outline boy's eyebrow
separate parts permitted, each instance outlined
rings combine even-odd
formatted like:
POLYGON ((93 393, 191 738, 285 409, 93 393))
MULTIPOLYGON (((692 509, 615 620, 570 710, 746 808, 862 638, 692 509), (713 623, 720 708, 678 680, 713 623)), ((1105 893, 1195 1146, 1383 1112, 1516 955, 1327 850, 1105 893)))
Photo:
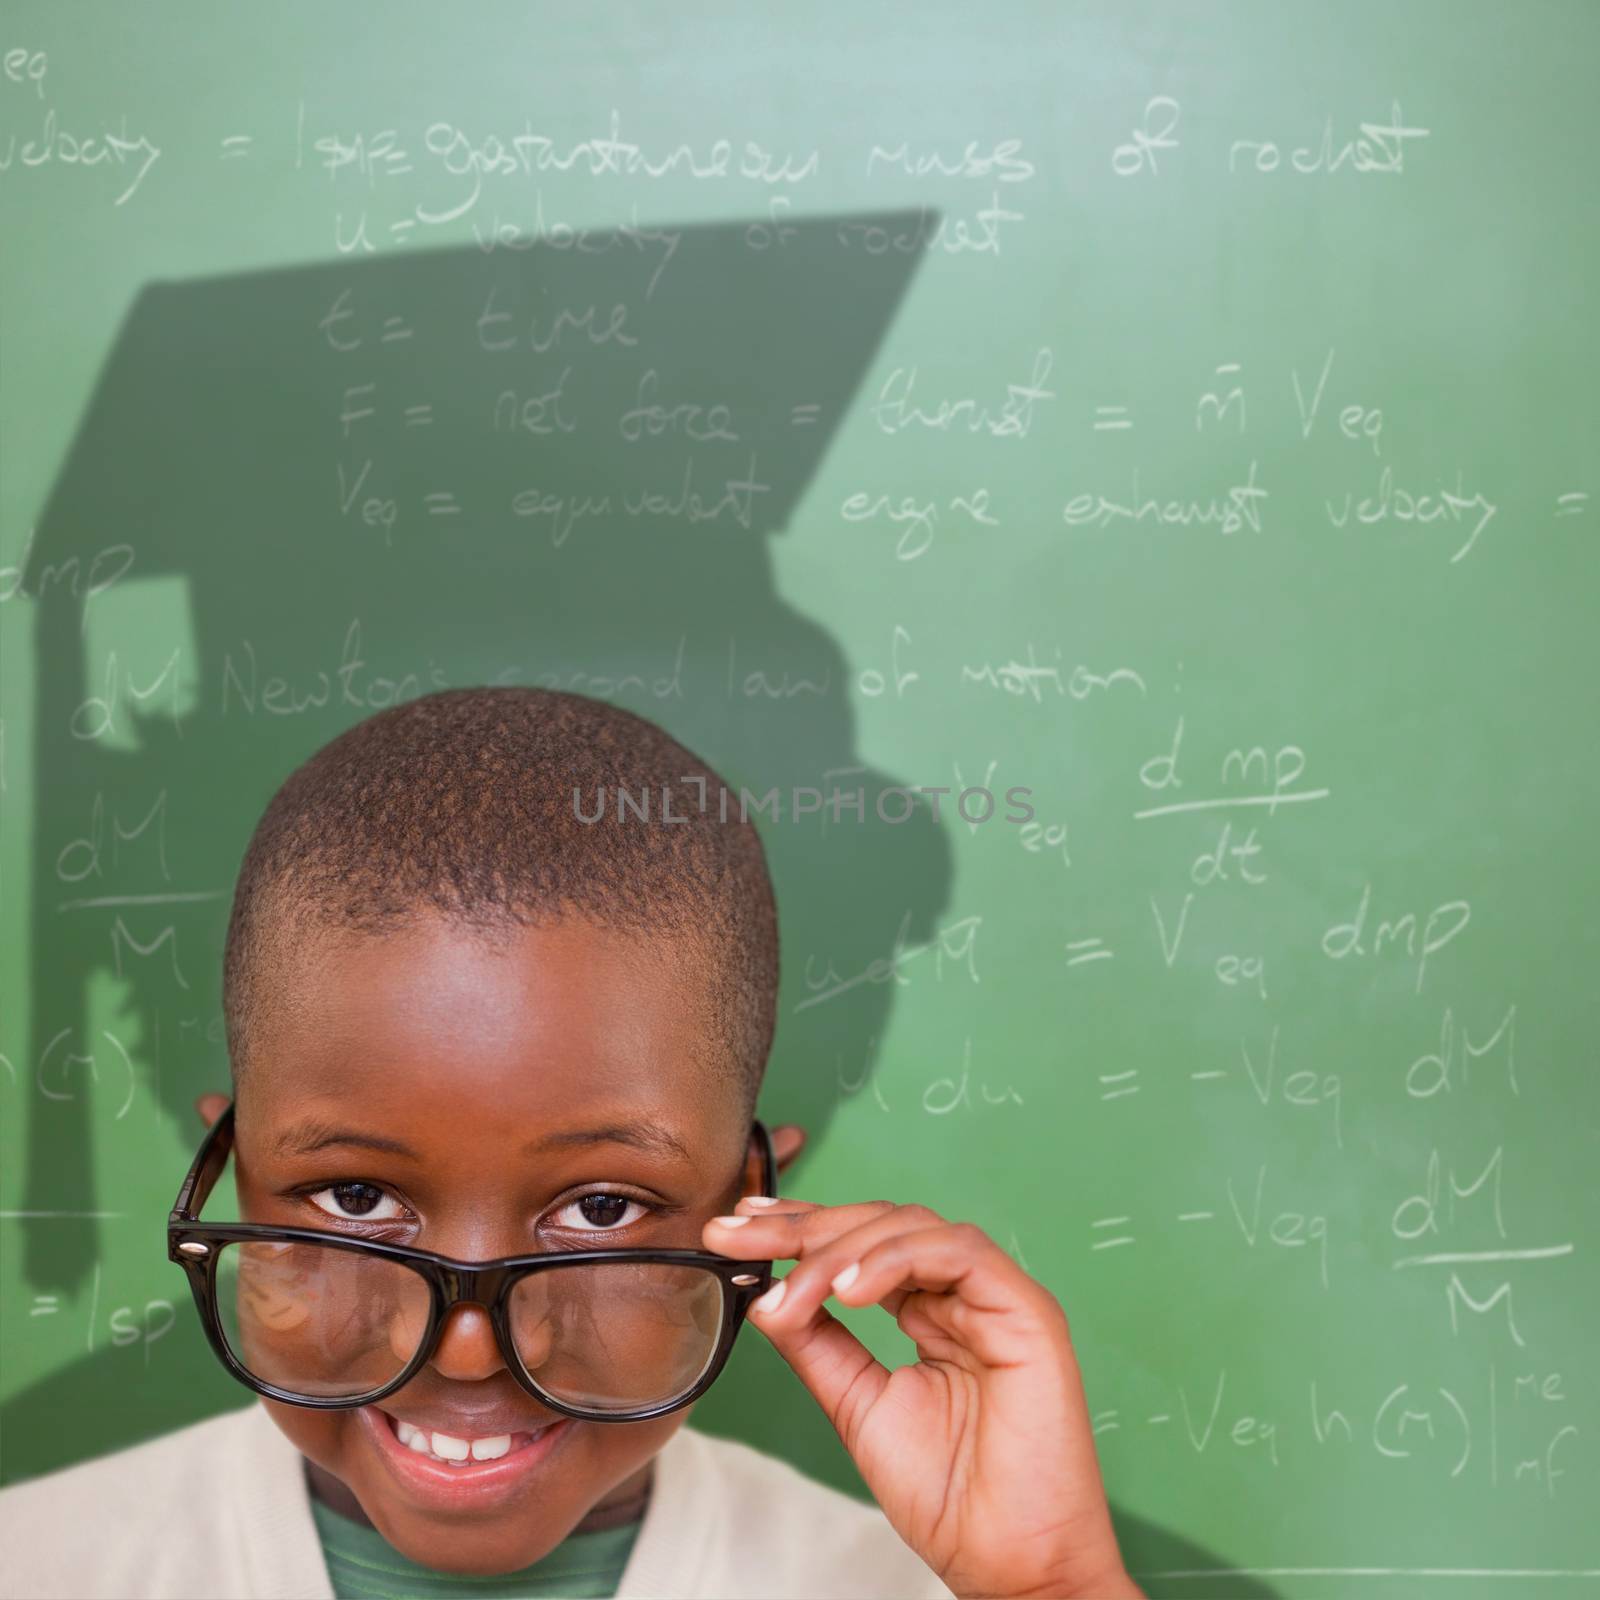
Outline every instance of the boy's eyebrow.
POLYGON ((570 1148, 593 1144, 616 1143, 627 1145, 653 1154, 675 1157, 693 1165, 693 1159, 684 1145, 666 1129, 651 1123, 614 1123, 591 1129, 569 1130, 546 1135, 529 1142, 524 1148, 524 1153, 531 1155, 559 1148, 570 1148))
MULTIPOLYGON (((692 1165, 693 1159, 685 1146, 666 1129, 650 1123, 615 1123, 590 1129, 567 1130, 541 1136, 525 1145, 524 1154, 532 1155, 549 1151, 606 1143, 623 1144, 654 1154, 678 1158, 692 1165)), ((357 1147, 392 1153, 415 1161, 422 1158, 402 1141, 341 1127, 314 1118, 294 1125, 282 1131, 274 1141, 274 1153, 304 1155, 335 1145, 357 1147)))
POLYGON ((273 1142, 273 1153, 303 1155, 334 1145, 361 1147, 395 1154, 414 1160, 420 1159, 412 1149, 400 1141, 386 1137, 343 1128, 321 1120, 309 1119, 281 1130, 273 1142))

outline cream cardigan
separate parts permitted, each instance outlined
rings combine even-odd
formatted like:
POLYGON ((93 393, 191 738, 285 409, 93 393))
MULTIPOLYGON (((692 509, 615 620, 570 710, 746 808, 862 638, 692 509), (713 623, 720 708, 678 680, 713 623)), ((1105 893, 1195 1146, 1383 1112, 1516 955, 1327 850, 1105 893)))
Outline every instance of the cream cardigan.
MULTIPOLYGON (((0 1491, 0 1595, 15 1600, 333 1600, 298 1452, 258 1401, 248 1406, 0 1491)), ((898 1536, 879 1509, 822 1484, 778 1458, 684 1424, 657 1455, 654 1491, 616 1593, 655 1600, 833 1600, 947 1600, 951 1592, 898 1536)))

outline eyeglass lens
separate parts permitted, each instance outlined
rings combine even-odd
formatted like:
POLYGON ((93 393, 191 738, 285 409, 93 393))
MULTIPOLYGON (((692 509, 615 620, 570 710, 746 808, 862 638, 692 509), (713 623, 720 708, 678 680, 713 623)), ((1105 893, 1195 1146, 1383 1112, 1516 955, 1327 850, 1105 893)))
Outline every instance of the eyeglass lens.
MULTIPOLYGON (((217 1306, 224 1337, 233 1356, 252 1376, 284 1392, 314 1399, 341 1399, 372 1392, 392 1381, 412 1359, 427 1329, 432 1294, 425 1278, 402 1263, 347 1250, 297 1241, 233 1241, 222 1248, 217 1263, 217 1306)), ((723 1317, 723 1283, 718 1274, 691 1264, 624 1262, 563 1265, 527 1275, 512 1287, 506 1312, 516 1353, 535 1382, 558 1403, 600 1414, 635 1410, 670 1402, 692 1389, 715 1356, 723 1317)))

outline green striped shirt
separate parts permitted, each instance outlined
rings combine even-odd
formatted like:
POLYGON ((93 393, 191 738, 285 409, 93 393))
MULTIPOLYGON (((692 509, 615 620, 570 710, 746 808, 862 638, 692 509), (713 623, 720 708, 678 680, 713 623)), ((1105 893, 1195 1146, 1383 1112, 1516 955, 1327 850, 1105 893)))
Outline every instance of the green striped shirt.
POLYGON ((441 1573, 412 1561, 393 1548, 376 1529, 356 1522, 312 1496, 311 1506, 334 1594, 340 1600, 493 1600, 537 1600, 541 1597, 557 1597, 561 1600, 596 1600, 614 1596, 641 1525, 641 1519, 612 1529, 571 1534, 540 1560, 515 1572, 489 1576, 441 1573))

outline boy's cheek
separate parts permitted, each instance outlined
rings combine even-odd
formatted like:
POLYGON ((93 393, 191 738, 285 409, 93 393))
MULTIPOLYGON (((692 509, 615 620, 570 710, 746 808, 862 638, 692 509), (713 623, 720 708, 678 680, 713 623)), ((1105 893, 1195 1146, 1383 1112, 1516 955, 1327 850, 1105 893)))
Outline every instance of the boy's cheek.
POLYGON ((323 1411, 285 1404, 261 1397, 276 1424, 307 1461, 325 1475, 311 1489, 347 1515, 379 1524, 401 1508, 387 1503, 394 1491, 380 1463, 371 1458, 372 1444, 357 1412, 342 1410, 323 1411))
POLYGON ((282 1403, 263 1397, 262 1402, 279 1428, 304 1455, 323 1469, 343 1478, 347 1464, 347 1453, 358 1439, 359 1421, 352 1412, 322 1411, 282 1403))

